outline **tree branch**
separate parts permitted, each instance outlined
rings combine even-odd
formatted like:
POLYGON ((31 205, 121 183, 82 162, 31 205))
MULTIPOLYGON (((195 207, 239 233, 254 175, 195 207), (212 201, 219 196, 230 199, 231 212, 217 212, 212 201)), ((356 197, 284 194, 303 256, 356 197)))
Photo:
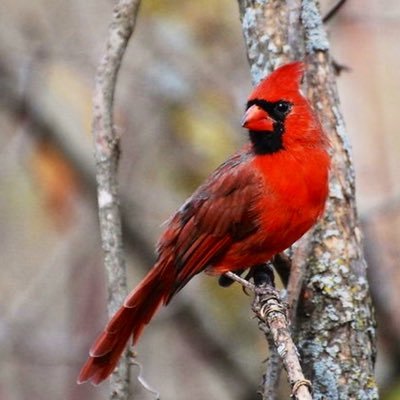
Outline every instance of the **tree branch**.
MULTIPOLYGON (((271 286, 265 284, 257 287, 256 294, 252 307, 259 320, 259 327, 264 333, 269 343, 271 337, 273 344, 277 352, 281 358, 288 375, 288 379, 292 389, 292 398, 300 400, 312 400, 310 390, 311 382, 305 379, 301 367, 297 350, 290 333, 289 324, 287 317, 287 305, 282 302, 276 289, 271 286)), ((267 400, 269 395, 268 392, 263 394, 263 399, 267 400)), ((269 390, 267 384, 265 389, 269 390)))
MULTIPOLYGON (((45 114, 40 107, 36 107, 36 97, 24 91, 17 93, 18 79, 14 74, 14 70, 8 70, 0 61, 0 85, 3 89, 0 93, 0 104, 15 118, 27 120, 29 124, 28 132, 34 140, 43 139, 51 142, 66 158, 78 175, 83 187, 88 191, 89 195, 87 199, 91 201, 96 190, 95 170, 86 159, 90 157, 90 152, 84 152, 84 157, 81 157, 79 152, 83 149, 82 143, 77 141, 80 138, 70 134, 67 127, 54 125, 53 119, 45 114)), ((250 393, 254 385, 246 369, 238 357, 233 357, 223 340, 217 338, 211 326, 205 323, 200 312, 194 305, 193 294, 189 291, 184 291, 175 300, 175 312, 172 317, 182 329, 182 333, 190 338, 193 349, 200 355, 212 360, 212 365, 222 377, 229 376, 236 384, 235 390, 239 389, 241 394, 250 393), (207 342, 207 353, 204 352, 204 342, 207 342), (195 325, 196 329, 192 329, 195 325)), ((132 211, 138 207, 129 200, 121 186, 119 196, 121 202, 122 232, 125 248, 128 253, 133 252, 142 265, 153 265, 155 258, 153 244, 139 227, 132 211)))
MULTIPOLYGON (((113 122, 113 106, 116 82, 121 63, 130 37, 133 31, 140 2, 139 0, 119 0, 114 7, 112 22, 109 29, 105 52, 97 71, 95 90, 93 101, 93 114, 92 129, 94 137, 96 168, 96 176, 98 187, 98 200, 100 225, 103 251, 105 255, 105 264, 108 286, 108 311, 111 316, 116 312, 123 300, 127 292, 125 259, 123 253, 121 219, 118 194, 117 172, 119 157, 119 141, 115 133, 113 122)), ((118 367, 111 376, 111 399, 126 400, 128 396, 129 378, 129 362, 127 353, 125 353, 118 367)))
MULTIPOLYGON (((290 333, 288 315, 288 305, 282 301, 277 290, 269 283, 264 282, 253 284, 231 272, 226 272, 226 276, 242 285, 245 288, 253 291, 255 295, 252 305, 252 309, 258 319, 258 324, 260 329, 265 335, 271 349, 275 349, 283 363, 288 375, 289 382, 291 386, 293 398, 300 400, 312 400, 310 392, 311 382, 305 379, 301 368, 297 350, 290 333)), ((263 399, 270 400, 276 396, 274 384, 278 381, 275 377, 270 378, 271 372, 269 370, 264 378, 272 380, 267 384, 263 384, 261 388, 261 394, 263 399)), ((271 371, 279 373, 280 368, 280 364, 271 371)))
POLYGON ((339 12, 342 7, 346 2, 346 0, 339 0, 330 10, 323 18, 323 23, 327 23, 328 22, 339 12))

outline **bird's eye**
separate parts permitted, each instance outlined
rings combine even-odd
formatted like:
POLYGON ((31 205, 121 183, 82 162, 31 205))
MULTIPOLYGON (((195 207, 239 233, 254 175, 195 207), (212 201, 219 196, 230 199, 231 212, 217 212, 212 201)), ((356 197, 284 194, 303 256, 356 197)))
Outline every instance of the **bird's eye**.
POLYGON ((274 111, 279 115, 285 116, 283 115, 285 115, 289 112, 291 108, 291 104, 285 101, 280 101, 276 103, 274 107, 274 111))

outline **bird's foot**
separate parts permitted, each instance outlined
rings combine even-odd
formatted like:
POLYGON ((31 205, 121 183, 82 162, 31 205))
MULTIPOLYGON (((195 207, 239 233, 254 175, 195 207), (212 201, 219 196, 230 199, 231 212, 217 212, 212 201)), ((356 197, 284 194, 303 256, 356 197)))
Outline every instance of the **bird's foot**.
POLYGON ((275 282, 274 273, 272 267, 269 263, 264 263, 252 267, 250 271, 251 275, 252 275, 253 281, 256 287, 265 286, 270 286, 275 287, 275 282))
POLYGON ((271 261, 273 266, 275 270, 278 274, 281 280, 284 287, 287 287, 290 275, 292 265, 291 260, 286 254, 282 253, 278 253, 273 257, 271 261))
POLYGON ((242 288, 245 294, 249 295, 249 292, 257 293, 257 289, 266 287, 267 286, 275 288, 275 284, 274 273, 272 267, 269 263, 264 263, 251 267, 249 271, 243 279, 240 275, 245 271, 240 269, 239 274, 231 272, 230 271, 220 276, 218 281, 221 286, 225 287, 230 286, 233 282, 237 282, 242 285, 242 288))

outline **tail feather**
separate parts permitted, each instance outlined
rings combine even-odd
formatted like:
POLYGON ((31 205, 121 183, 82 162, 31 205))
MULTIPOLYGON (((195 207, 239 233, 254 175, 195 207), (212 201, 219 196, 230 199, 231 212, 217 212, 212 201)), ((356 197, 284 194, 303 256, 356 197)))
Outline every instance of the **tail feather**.
POLYGON ((114 348, 118 341, 118 337, 116 333, 107 331, 106 330, 101 333, 93 344, 89 351, 89 355, 92 357, 101 357, 109 353, 110 349, 114 348))
POLYGON ((80 372, 77 382, 82 383, 89 381, 96 385, 100 383, 110 375, 116 366, 121 355, 132 334, 134 344, 136 343, 145 326, 151 319, 161 304, 164 303, 170 292, 173 280, 163 277, 164 268, 160 266, 155 266, 144 279, 140 285, 129 294, 124 304, 113 317, 107 325, 105 329, 98 337, 90 349, 89 357, 80 372))

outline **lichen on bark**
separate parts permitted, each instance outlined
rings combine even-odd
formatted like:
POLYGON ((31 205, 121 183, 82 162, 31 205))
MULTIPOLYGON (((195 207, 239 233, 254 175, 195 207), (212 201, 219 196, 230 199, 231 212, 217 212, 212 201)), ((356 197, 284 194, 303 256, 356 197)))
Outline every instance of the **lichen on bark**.
POLYGON ((351 157, 351 150, 346 138, 344 121, 341 115, 338 95, 328 52, 313 45, 308 47, 307 54, 308 68, 306 77, 308 90, 307 94, 323 124, 332 146, 332 163, 330 185, 330 196, 323 221, 319 225, 314 234, 312 251, 310 255, 297 317, 297 343, 302 357, 306 375, 313 381, 314 399, 377 399, 378 395, 374 375, 375 349, 375 322, 366 274, 366 264, 362 250, 361 235, 358 225, 355 201, 355 180, 351 157))
POLYGON ((296 335, 297 346, 301 354, 305 376, 313 382, 313 399, 378 399, 378 393, 374 376, 375 348, 375 322, 366 275, 366 264, 362 249, 361 236, 358 226, 355 199, 355 181, 350 148, 342 115, 329 52, 329 43, 322 22, 317 0, 239 0, 239 5, 244 36, 247 47, 253 82, 257 83, 271 69, 289 60, 304 58, 307 65, 305 80, 308 98, 317 112, 332 145, 332 168, 330 182, 330 196, 324 217, 313 234, 301 298, 298 306, 296 335), (287 17, 289 10, 300 10, 297 20, 287 17))
POLYGON ((285 2, 278 0, 271 1, 259 0, 239 0, 239 7, 243 33, 247 47, 247 54, 251 70, 251 75, 253 84, 257 84, 267 73, 289 60, 290 48, 288 42, 287 28, 289 19, 289 10, 285 2))

